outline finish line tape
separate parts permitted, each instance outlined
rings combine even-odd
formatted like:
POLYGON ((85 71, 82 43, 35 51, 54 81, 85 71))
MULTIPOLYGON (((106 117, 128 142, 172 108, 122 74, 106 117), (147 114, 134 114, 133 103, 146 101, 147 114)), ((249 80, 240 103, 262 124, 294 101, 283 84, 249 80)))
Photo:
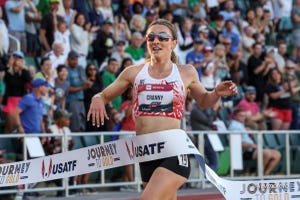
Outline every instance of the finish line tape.
POLYGON ((45 181, 69 177, 131 164, 185 154, 194 154, 207 179, 214 184, 227 200, 233 200, 237 199, 244 200, 260 200, 264 199, 273 200, 279 200, 299 199, 300 193, 300 179, 244 181, 232 181, 221 178, 205 164, 204 160, 197 149, 184 131, 179 129, 162 131, 105 143, 62 153, 19 162, 0 164, 0 187, 18 185, 45 181))

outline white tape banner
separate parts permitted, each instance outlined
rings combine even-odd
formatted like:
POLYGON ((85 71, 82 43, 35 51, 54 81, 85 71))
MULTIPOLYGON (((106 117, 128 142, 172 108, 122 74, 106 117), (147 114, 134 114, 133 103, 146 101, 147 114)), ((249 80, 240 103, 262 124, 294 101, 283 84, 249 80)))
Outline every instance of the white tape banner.
POLYGON ((183 130, 176 129, 174 130, 163 131, 105 143, 58 154, 53 155, 20 162, 10 163, 0 165, 0 187, 39 182, 56 179, 79 175, 83 174, 135 163, 152 160, 184 154, 194 154, 207 179, 215 185, 227 200, 240 199, 240 200, 261 199, 300 199, 300 179, 292 180, 288 179, 284 180, 252 181, 233 181, 222 179, 204 163, 202 156, 183 130))

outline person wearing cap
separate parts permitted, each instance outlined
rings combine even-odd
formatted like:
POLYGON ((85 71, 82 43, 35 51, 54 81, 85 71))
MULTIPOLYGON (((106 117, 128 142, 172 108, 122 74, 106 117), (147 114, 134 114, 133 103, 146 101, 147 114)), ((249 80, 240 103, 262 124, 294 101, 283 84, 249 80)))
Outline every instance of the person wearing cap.
POLYGON ((8 20, 8 26, 9 34, 13 35, 15 37, 20 41, 21 45, 21 50, 24 52, 28 51, 27 50, 27 45, 26 32, 25 11, 28 10, 32 11, 36 13, 37 13, 37 8, 36 10, 34 3, 29 0, 8 0, 5 5, 5 9, 8 20))
POLYGON ((84 91, 91 87, 92 86, 92 82, 88 80, 87 80, 84 68, 82 66, 78 65, 78 57, 79 57, 78 53, 74 51, 70 51, 68 55, 68 67, 67 65, 68 75, 66 81, 69 85, 69 93, 66 100, 66 109, 73 114, 70 119, 71 120, 70 124, 70 128, 72 132, 80 132, 85 130, 86 129, 86 125, 85 120, 86 113, 84 105, 84 91))
POLYGON ((117 59, 119 63, 122 63, 123 59, 127 58, 131 58, 131 55, 125 52, 126 44, 126 42, 122 40, 120 40, 115 43, 115 45, 114 50, 111 56, 111 58, 113 58, 117 59))
POLYGON ((6 133, 11 133, 13 130, 13 116, 12 114, 18 103, 25 94, 27 94, 27 87, 31 80, 30 74, 28 70, 26 69, 25 65, 24 56, 23 52, 19 51, 14 51, 8 62, 7 66, 5 69, 5 74, 3 80, 5 86, 5 90, 2 103, 3 107, 2 108, 6 123, 5 124, 5 129, 6 133))
MULTIPOLYGON (((71 132, 69 128, 70 122, 70 118, 72 114, 70 113, 66 110, 62 109, 59 109, 54 111, 54 115, 53 116, 54 120, 52 125, 49 128, 50 132, 54 134, 60 134, 64 136, 60 137, 50 137, 47 139, 51 140, 44 146, 45 152, 49 155, 65 152, 72 149, 74 145, 74 141, 70 135, 71 132)), ((55 183, 57 187, 63 186, 62 179, 57 179, 53 181, 55 183)), ((63 196, 63 191, 57 191, 56 197, 57 196, 63 196)))
POLYGON ((236 108, 238 108, 243 109, 246 113, 246 115, 245 126, 250 128, 253 130, 267 130, 267 128, 266 119, 274 117, 275 113, 269 110, 266 110, 260 111, 259 105, 255 102, 256 96, 256 90, 254 86, 246 86, 245 89, 244 94, 244 98, 237 104, 236 108))
POLYGON ((114 43, 113 34, 112 35, 113 24, 111 21, 107 20, 105 20, 103 25, 101 29, 97 34, 96 38, 93 42, 92 44, 93 48, 94 52, 93 50, 94 57, 97 61, 99 66, 101 66, 104 61, 109 57, 110 57, 113 51, 113 47, 114 43))
POLYGON ((147 11, 145 16, 146 22, 146 28, 144 29, 147 29, 148 25, 152 23, 153 21, 157 19, 157 15, 155 11, 152 9, 151 9, 147 11))
POLYGON ((215 76, 217 68, 214 63, 213 60, 214 57, 213 52, 213 47, 209 46, 205 46, 203 49, 204 58, 203 59, 202 72, 202 76, 201 81, 204 87, 208 90, 211 90, 216 87, 215 86, 221 82, 220 78, 219 78, 215 76))
POLYGON ((207 46, 211 45, 209 38, 209 34, 210 30, 207 25, 202 25, 198 28, 198 32, 197 37, 201 39, 202 40, 203 40, 205 46, 207 46))
MULTIPOLYGON (((70 117, 73 115, 66 110, 62 109, 59 109, 54 111, 53 120, 54 118, 53 124, 49 127, 49 131, 50 129, 51 133, 58 134, 69 135, 71 132, 70 127, 69 129, 70 123, 70 117)), ((69 136, 65 137, 55 137, 53 143, 52 150, 51 154, 59 153, 71 150, 74 144, 74 140, 69 136), (64 146, 62 148, 62 144, 63 142, 64 146), (64 140, 67 139, 67 141, 64 140)))
POLYGON ((61 16, 57 14, 59 8, 59 4, 60 0, 50 0, 49 3, 49 12, 42 17, 40 30, 39 37, 40 35, 42 45, 45 52, 49 52, 51 51, 51 47, 54 41, 54 26, 53 17, 56 16, 57 23, 61 22, 59 21, 64 21, 64 18, 61 16))
POLYGON ((188 53, 186 57, 186 63, 189 64, 193 65, 196 69, 198 73, 199 78, 201 81, 202 74, 202 70, 203 60, 204 56, 202 51, 204 46, 204 42, 200 38, 196 38, 194 41, 194 46, 193 50, 188 53))
POLYGON ((32 83, 33 91, 30 93, 22 97, 22 98, 18 103, 17 107, 14 109, 13 113, 15 121, 15 124, 17 128, 17 132, 19 133, 34 134, 41 133, 45 132, 45 127, 43 123, 43 110, 44 104, 42 98, 44 96, 48 93, 49 89, 50 86, 48 82, 43 79, 37 78, 32 81, 32 83))

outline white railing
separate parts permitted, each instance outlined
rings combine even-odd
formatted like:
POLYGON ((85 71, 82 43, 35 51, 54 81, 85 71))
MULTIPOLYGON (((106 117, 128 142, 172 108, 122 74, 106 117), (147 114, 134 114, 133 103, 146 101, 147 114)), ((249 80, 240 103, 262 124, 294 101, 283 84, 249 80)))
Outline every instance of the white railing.
MULTIPOLYGON (((257 164, 257 171, 255 176, 243 175, 236 175, 234 169, 230 163, 230 169, 230 173, 223 178, 234 180, 239 180, 262 179, 268 178, 269 179, 296 178, 300 178, 300 174, 292 174, 291 171, 290 140, 290 135, 295 134, 300 134, 300 130, 298 131, 251 131, 251 134, 256 134, 257 136, 258 155, 257 164), (264 134, 285 134, 285 151, 281 153, 283 153, 286 155, 281 157, 286 159, 282 162, 286 162, 286 173, 277 175, 272 175, 265 177, 263 174, 263 162, 262 151, 264 142, 263 137, 264 134)), ((68 179, 64 179, 62 187, 57 187, 35 188, 31 189, 26 186, 24 190, 30 192, 53 191, 64 190, 67 196, 69 194, 69 190, 87 188, 122 187, 120 186, 131 185, 136 186, 138 192, 140 188, 141 183, 138 164, 135 164, 135 180, 132 182, 107 182, 105 179, 106 170, 100 171, 100 177, 97 183, 86 184, 78 185, 68 185, 68 179)), ((4 138, 16 138, 41 137, 64 137, 66 138, 62 138, 62 147, 66 147, 64 143, 68 141, 66 137, 73 136, 71 137, 90 136, 95 136, 99 137, 100 143, 104 143, 104 136, 123 135, 133 135, 133 132, 83 132, 81 133, 71 133, 70 135, 54 134, 0 134, 0 140, 4 138)), ((204 134, 218 133, 219 134, 225 134, 229 137, 232 135, 240 135, 240 132, 235 132, 229 131, 225 132, 207 131, 188 131, 187 134, 198 136, 198 148, 201 154, 204 155, 204 134)), ((196 167, 191 170, 199 170, 198 177, 189 178, 188 182, 193 183, 202 183, 198 186, 205 187, 206 183, 200 168, 196 167)), ((14 187, 0 187, 0 194, 9 194, 16 193, 17 189, 14 187)), ((28 159, 27 158, 27 150, 25 144, 23 144, 24 160, 28 159)), ((228 139, 231 150, 235 148, 228 139)), ((230 162, 233 163, 233 158, 230 158, 230 162)), ((298 167, 300 168, 300 163, 293 163, 299 165, 298 167)), ((219 165, 223 165, 220 162, 219 165)))
POLYGON ((8 35, 9 37, 9 45, 10 43, 9 48, 9 52, 18 51, 21 49, 20 45, 20 41, 14 36, 10 34, 8 35))

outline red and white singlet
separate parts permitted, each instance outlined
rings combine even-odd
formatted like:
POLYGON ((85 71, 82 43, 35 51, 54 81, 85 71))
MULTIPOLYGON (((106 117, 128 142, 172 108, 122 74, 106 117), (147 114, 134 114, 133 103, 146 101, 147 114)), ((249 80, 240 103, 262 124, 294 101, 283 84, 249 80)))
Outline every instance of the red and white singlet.
POLYGON ((162 116, 169 117, 181 120, 183 112, 185 100, 185 87, 176 64, 172 64, 172 71, 168 77, 161 79, 155 79, 150 76, 148 71, 150 63, 146 63, 145 65, 137 75, 135 79, 133 92, 134 106, 134 117, 143 116, 162 116))

